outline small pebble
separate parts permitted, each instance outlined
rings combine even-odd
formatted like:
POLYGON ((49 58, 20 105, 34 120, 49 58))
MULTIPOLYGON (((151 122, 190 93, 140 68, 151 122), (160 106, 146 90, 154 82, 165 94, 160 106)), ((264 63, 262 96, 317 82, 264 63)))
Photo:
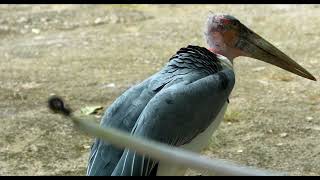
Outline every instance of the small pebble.
POLYGON ((287 137, 289 135, 286 133, 282 133, 281 132, 280 137, 287 137))
POLYGON ((310 122, 311 121, 313 120, 313 117, 309 116, 308 117, 307 115, 306 120, 310 122))
POLYGON ((96 19, 95 18, 94 24, 101 24, 102 23, 102 19, 100 17, 96 19))
POLYGON ((91 147, 88 145, 83 145, 84 150, 85 149, 89 149, 91 147))
POLYGON ((40 29, 34 29, 34 27, 31 31, 33 32, 31 33, 39 34, 40 33, 40 29))
POLYGON ((104 87, 113 88, 115 87, 115 84, 113 83, 109 83, 111 84, 108 84, 104 87))
POLYGON ((25 17, 20 17, 17 21, 18 23, 22 23, 27 22, 28 19, 25 17))

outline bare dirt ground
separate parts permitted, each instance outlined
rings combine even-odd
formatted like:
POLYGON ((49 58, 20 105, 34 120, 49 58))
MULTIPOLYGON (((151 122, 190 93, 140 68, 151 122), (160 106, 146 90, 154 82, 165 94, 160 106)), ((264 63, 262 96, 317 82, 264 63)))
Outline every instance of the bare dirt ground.
MULTIPOLYGON (((245 24, 277 46, 315 75, 319 80, 320 74, 320 50, 319 46, 320 34, 320 5, 99 5, 0 5, 0 175, 85 175, 87 160, 92 138, 75 130, 70 122, 50 113, 46 107, 46 101, 50 94, 58 94, 65 98, 75 110, 92 105, 108 106, 118 96, 129 87, 141 81, 161 68, 178 49, 189 44, 205 46, 202 33, 208 11, 229 13, 238 18, 245 24)), ((238 58, 235 63, 237 82, 230 99, 231 103, 227 112, 225 120, 212 138, 211 144, 204 152, 206 156, 221 158, 251 166, 287 172, 291 175, 320 175, 320 83, 304 79, 262 62, 246 58, 238 58)), ((99 122, 99 117, 89 116, 94 119, 99 122)), ((198 174, 189 171, 189 175, 198 174)))

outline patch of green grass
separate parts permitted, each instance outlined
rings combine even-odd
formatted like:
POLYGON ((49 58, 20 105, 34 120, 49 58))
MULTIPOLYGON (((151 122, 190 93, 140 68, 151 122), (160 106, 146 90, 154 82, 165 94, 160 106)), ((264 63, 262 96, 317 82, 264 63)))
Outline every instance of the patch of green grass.
POLYGON ((239 122, 239 119, 240 121, 242 115, 240 111, 232 110, 227 110, 224 117, 224 121, 227 122, 234 123, 239 122))

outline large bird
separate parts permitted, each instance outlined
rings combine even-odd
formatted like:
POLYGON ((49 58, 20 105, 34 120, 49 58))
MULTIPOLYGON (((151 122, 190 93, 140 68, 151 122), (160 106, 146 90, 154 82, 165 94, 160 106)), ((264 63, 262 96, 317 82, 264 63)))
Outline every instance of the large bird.
MULTIPOLYGON (((210 14, 205 29, 205 37, 209 48, 190 45, 177 51, 170 59, 168 63, 159 71, 139 84, 132 87, 123 93, 107 110, 102 118, 100 126, 117 128, 123 131, 129 132, 133 135, 147 138, 173 146, 184 148, 192 151, 199 152, 206 147, 211 136, 222 120, 228 104, 228 98, 233 88, 235 81, 235 75, 233 69, 233 61, 236 57, 243 56, 254 58, 277 66, 298 75, 312 80, 316 80, 310 73, 285 54, 248 28, 233 16, 222 14, 210 14)), ((118 148, 97 138, 92 146, 86 175, 121 176, 180 175, 184 175, 186 168, 174 166, 161 162, 156 161, 146 156, 141 155, 132 150, 118 148)))

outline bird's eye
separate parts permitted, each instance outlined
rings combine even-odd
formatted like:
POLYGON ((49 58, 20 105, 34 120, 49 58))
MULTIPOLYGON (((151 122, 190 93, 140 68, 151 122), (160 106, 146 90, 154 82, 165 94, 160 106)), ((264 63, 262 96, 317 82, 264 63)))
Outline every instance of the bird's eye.
POLYGON ((238 22, 236 21, 232 21, 232 25, 235 26, 239 25, 238 24, 238 22))

